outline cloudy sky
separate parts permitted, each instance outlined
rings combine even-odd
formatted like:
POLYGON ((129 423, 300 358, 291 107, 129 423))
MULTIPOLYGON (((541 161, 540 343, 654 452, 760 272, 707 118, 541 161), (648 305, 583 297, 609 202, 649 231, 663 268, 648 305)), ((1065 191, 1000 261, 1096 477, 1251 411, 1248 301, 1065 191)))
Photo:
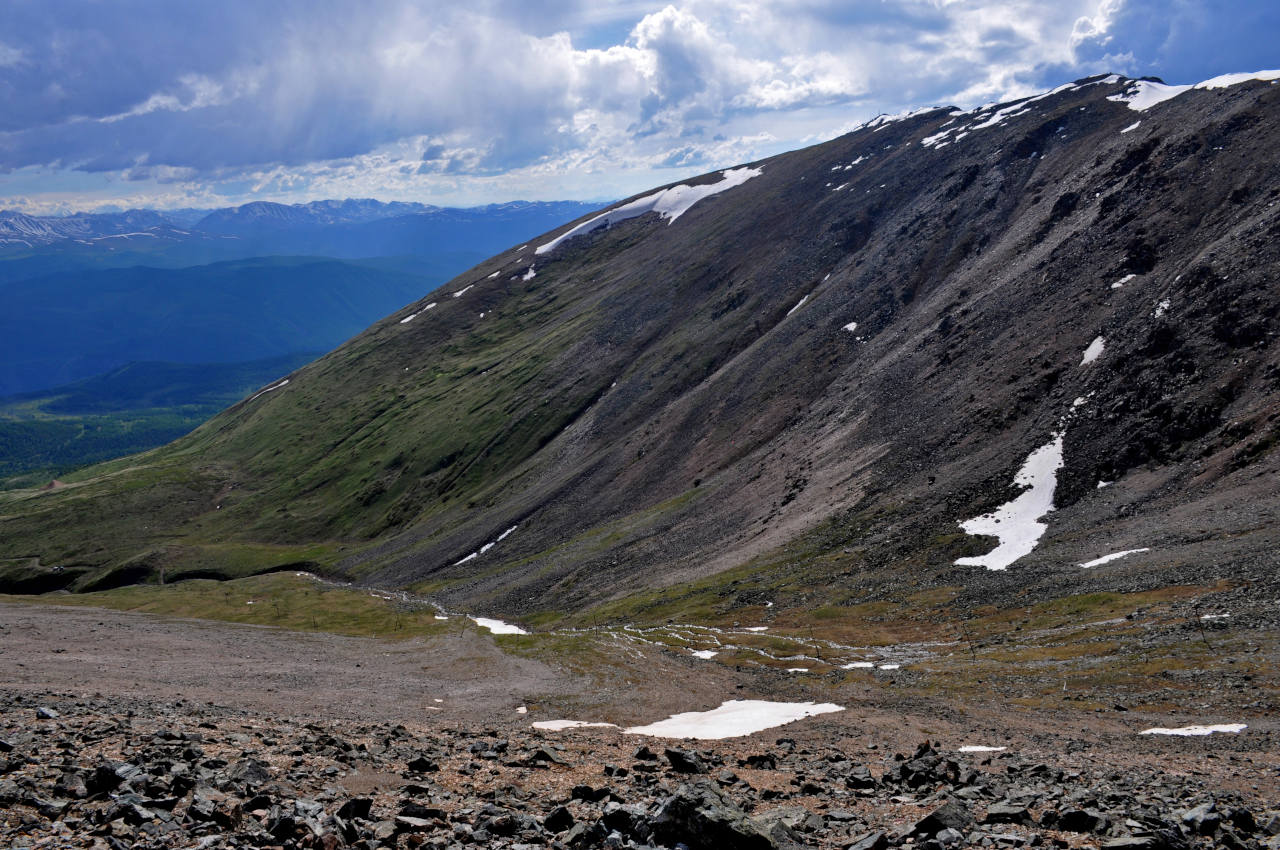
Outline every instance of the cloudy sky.
POLYGON ((114 206, 209 207, 256 200, 299 201, 356 196, 464 206, 513 199, 605 199, 833 137, 878 113, 942 104, 969 106, 1033 92, 1104 70, 1186 84, 1227 72, 1280 68, 1280 4, 1273 0, 684 0, 668 4, 638 0, 359 0, 220 0, 211 3, 162 0, 0 0, 0 207, 43 213, 114 206))

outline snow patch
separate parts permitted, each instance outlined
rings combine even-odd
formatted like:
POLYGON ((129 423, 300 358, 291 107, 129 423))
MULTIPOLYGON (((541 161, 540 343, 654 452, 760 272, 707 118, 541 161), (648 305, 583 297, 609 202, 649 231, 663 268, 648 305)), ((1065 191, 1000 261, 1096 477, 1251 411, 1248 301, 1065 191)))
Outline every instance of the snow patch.
POLYGON ((600 727, 608 727, 617 728, 616 724, 597 722, 590 722, 570 720, 553 720, 549 721, 537 721, 532 724, 532 728, 550 731, 560 731, 573 728, 600 727))
POLYGON ((1264 71, 1232 73, 1221 75, 1196 84, 1196 89, 1212 89, 1223 88, 1254 80, 1267 81, 1280 80, 1280 70, 1262 70, 1264 71))
POLYGON ((1247 724, 1236 723, 1234 724, 1202 725, 1194 725, 1176 728, 1167 728, 1157 727, 1144 730, 1139 734, 1145 735, 1186 736, 1205 736, 1217 733, 1238 733, 1247 728, 1247 724))
POLYGON ((590 219, 549 242, 537 247, 534 253, 541 255, 553 250, 563 242, 574 237, 592 232, 597 229, 610 227, 623 220, 655 212, 672 223, 701 200, 735 187, 763 173, 762 169, 745 167, 721 172, 722 179, 716 183, 693 186, 681 184, 643 197, 590 219))
POLYGON ((495 540, 485 543, 476 551, 456 562, 454 566, 461 565, 477 558, 487 552, 517 529, 518 525, 509 528, 500 534, 495 540))
POLYGON ((515 710, 516 713, 521 714, 527 714, 528 711, 527 706, 518 706, 515 710))
POLYGON ((1154 318, 1160 318, 1167 313, 1171 305, 1171 301, 1168 299, 1164 299, 1158 303, 1156 308, 1152 314, 1154 318))
POLYGON ((534 266, 531 265, 525 274, 521 278, 522 281, 528 281, 534 279, 536 276, 536 272, 534 266))
POLYGON ((479 626, 488 630, 493 634, 504 635, 510 635, 515 634, 522 635, 529 634, 527 631, 519 627, 497 619, 473 616, 469 618, 479 626))
POLYGON ((875 667, 874 662, 862 661, 856 661, 843 665, 841 669, 851 670, 852 669, 871 669, 875 667))
POLYGON ((1225 619, 1231 616, 1229 613, 1213 613, 1203 615, 1199 618, 1202 620, 1212 620, 1225 619))
POLYGON ((1134 279, 1137 275, 1131 273, 1111 284, 1111 289, 1121 289, 1125 284, 1134 279))
POLYGON ((680 713, 653 724, 623 729, 624 733, 674 738, 690 738, 713 740, 742 736, 783 725, 811 716, 843 711, 843 707, 828 703, 801 702, 790 703, 755 700, 730 700, 709 711, 680 713))
POLYGON ((1145 80, 1134 80, 1129 88, 1123 92, 1108 97, 1108 100, 1126 103, 1132 110, 1143 111, 1192 89, 1215 89, 1227 87, 1254 80, 1267 81, 1280 79, 1280 70, 1267 70, 1263 71, 1239 73, 1223 75, 1206 80, 1194 85, 1168 85, 1145 80))
POLYGON ((1101 336, 1097 336, 1089 345, 1083 353, 1080 365, 1082 366, 1091 364, 1097 360, 1103 353, 1105 346, 1105 339, 1101 336))
POLYGON ((806 294, 787 312, 786 316, 789 316, 797 310, 807 301, 810 296, 806 294))
POLYGON ((844 325, 842 329, 846 331, 852 332, 856 331, 857 325, 856 321, 844 325))
POLYGON ((1190 85, 1173 86, 1145 80, 1137 80, 1126 91, 1107 97, 1110 101, 1126 103, 1133 111, 1144 111, 1160 103, 1173 98, 1194 87, 1190 85))
POLYGON ((896 663, 879 664, 877 669, 884 670, 893 670, 900 669, 901 665, 896 663))
POLYGON ((411 314, 404 319, 400 320, 400 324, 406 324, 422 314, 438 305, 435 301, 427 305, 417 312, 411 314))
POLYGON ((708 660, 716 656, 719 652, 712 650, 694 650, 691 654, 695 657, 705 660, 708 660))
POLYGON ((999 752, 1008 749, 1003 746, 965 745, 958 748, 957 752, 966 753, 999 752))
POLYGON ((256 393, 246 401, 252 401, 260 396, 277 390, 283 387, 289 383, 289 379, 285 378, 277 383, 262 390, 256 393))
POLYGON ((992 512, 961 523, 961 528, 970 535, 997 536, 1000 545, 985 555, 958 558, 955 564, 985 567, 990 570, 1005 570, 1013 563, 1033 550, 1047 529, 1047 525, 1039 520, 1052 510, 1057 473, 1063 464, 1063 435, 1060 431, 1053 440, 1030 455, 1014 478, 1014 485, 1029 488, 1014 499, 992 512))
POLYGON ((744 631, 755 632, 762 632, 768 630, 769 626, 754 626, 752 627, 744 627, 744 631))
POLYGON ((1133 554, 1144 553, 1150 551, 1149 546, 1131 550, 1126 550, 1109 554, 1093 560, 1080 564, 1080 568, 1090 568, 1108 563, 1125 557, 1133 554))
POLYGON ((1132 131, 1137 129, 1141 123, 1141 119, 1128 126, 1124 128, 1120 131, 1121 134, 1128 133, 1132 131))
POLYGON ((460 297, 464 294, 470 289, 473 288, 474 284, 470 284, 462 289, 452 293, 452 297, 456 298, 460 297))

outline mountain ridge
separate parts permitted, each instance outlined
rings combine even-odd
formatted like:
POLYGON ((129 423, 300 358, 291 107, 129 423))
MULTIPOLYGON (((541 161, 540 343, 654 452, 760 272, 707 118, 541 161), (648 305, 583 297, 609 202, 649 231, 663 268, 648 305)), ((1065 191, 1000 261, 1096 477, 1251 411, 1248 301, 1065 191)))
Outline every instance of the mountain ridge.
POLYGON ((211 546, 310 547, 316 562, 370 584, 410 586, 471 609, 518 613, 535 623, 573 617, 684 614, 723 616, 776 599, 780 607, 850 606, 919 588, 981 605, 1107 589, 1266 581, 1276 502, 1256 481, 1274 468, 1277 356, 1273 338, 1278 186, 1265 141, 1280 119, 1278 88, 1264 81, 1193 90, 1137 110, 1138 81, 1099 75, 1036 97, 964 112, 944 108, 872 122, 837 140, 747 165, 763 173, 694 205, 675 222, 639 216, 534 253, 588 216, 494 257, 290 377, 288 385, 235 406, 173 447, 87 472, 69 488, 0 502, 0 527, 24 570, 62 566, 72 587, 149 577, 160 566, 208 562, 211 546), (1058 432, 1066 434, 1045 537, 1006 571, 957 564, 996 546, 959 526, 1016 498, 1018 468, 1058 432), (57 505, 101 506, 121 480, 164 479, 130 497, 164 514, 165 552, 139 553, 138 538, 67 521, 57 505), (1079 564, 1114 551, 1148 550, 1083 572, 1079 564), (1087 363, 1082 354, 1100 337, 1101 356, 1087 363), (96 536, 96 554, 68 537, 96 536))

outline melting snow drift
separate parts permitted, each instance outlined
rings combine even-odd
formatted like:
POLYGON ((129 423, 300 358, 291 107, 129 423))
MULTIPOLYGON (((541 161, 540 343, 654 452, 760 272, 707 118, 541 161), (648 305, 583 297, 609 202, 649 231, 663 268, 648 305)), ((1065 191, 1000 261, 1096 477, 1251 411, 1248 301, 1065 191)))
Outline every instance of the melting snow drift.
POLYGON ((437 302, 432 302, 423 307, 423 309, 417 312, 411 314, 404 319, 400 320, 400 324, 407 324, 421 314, 437 306, 437 302))
POLYGON ((1196 736, 1205 736, 1215 733, 1238 733, 1247 728, 1247 724, 1237 723, 1235 724, 1203 725, 1197 725, 1175 728, 1163 728, 1157 727, 1144 730, 1139 734, 1148 735, 1179 736, 1183 737, 1196 736))
POLYGON ((536 248, 535 253, 541 255, 549 252, 568 239, 589 233, 597 229, 610 227, 623 220, 655 212, 672 223, 701 200, 737 186, 762 173, 762 169, 744 167, 721 172, 722 179, 716 183, 693 186, 681 184, 643 197, 590 219, 549 242, 536 248))
POLYGON ((834 712, 843 711, 843 707, 828 703, 789 703, 754 700, 731 700, 710 711, 681 713, 653 724, 625 729, 624 733, 676 738, 719 739, 742 736, 789 723, 807 717, 834 712))
POLYGON ((997 752, 1006 750, 1006 747, 1002 746, 968 745, 958 747, 958 752, 965 753, 997 752))
POLYGON ((1150 547, 1146 547, 1130 550, 1126 550, 1106 555, 1096 559, 1078 565, 1083 568, 1089 568, 1105 564, 1133 554, 1143 553, 1150 551, 1150 547))
POLYGON ((1264 71, 1228 74, 1212 78, 1193 85, 1170 85, 1144 80, 1133 81, 1130 87, 1120 94, 1109 96, 1108 100, 1126 103, 1132 110, 1143 111, 1192 89, 1214 89, 1227 87, 1254 80, 1266 81, 1280 79, 1280 69, 1264 71))
POLYGON ((1038 520, 1054 509, 1053 502, 1057 473, 1063 464, 1063 434, 1058 432, 1053 441, 1031 453, 1014 479, 1014 484, 1029 488, 1016 498, 992 512, 961 523, 961 528, 969 534, 993 536, 999 538, 999 546, 985 555, 958 558, 957 565, 982 566, 990 570, 1004 570, 1014 562, 1032 551, 1047 529, 1047 525, 1038 520))
POLYGON ((1090 344, 1083 353, 1080 365, 1089 365, 1096 361, 1104 351, 1105 343, 1104 337, 1098 335, 1090 344))
POLYGON ((565 729, 591 727, 611 727, 616 728, 615 724, 608 723, 567 720, 553 720, 551 721, 537 721, 532 724, 532 728, 550 731, 561 731, 565 729))
POLYGON ((277 383, 257 392, 246 401, 251 401, 267 393, 270 393, 283 387, 289 383, 289 379, 285 378, 277 383))
POLYGON ((523 635, 529 632, 517 626, 495 619, 480 617, 470 617, 471 620, 481 627, 487 629, 494 634, 506 635, 517 634, 523 635))

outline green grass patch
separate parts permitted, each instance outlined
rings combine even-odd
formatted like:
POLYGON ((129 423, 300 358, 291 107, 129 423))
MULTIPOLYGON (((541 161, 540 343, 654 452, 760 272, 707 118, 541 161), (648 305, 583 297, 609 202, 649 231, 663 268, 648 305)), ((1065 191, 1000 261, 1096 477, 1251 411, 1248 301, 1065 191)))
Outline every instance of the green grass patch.
POLYGON ((280 573, 228 581, 194 580, 165 585, 132 586, 105 591, 79 594, 54 594, 39 596, 0 596, 6 602, 107 608, 116 610, 275 627, 289 630, 324 632, 354 636, 401 639, 442 634, 456 626, 434 619, 435 610, 373 597, 366 592, 348 588, 330 587, 290 573, 280 573))

